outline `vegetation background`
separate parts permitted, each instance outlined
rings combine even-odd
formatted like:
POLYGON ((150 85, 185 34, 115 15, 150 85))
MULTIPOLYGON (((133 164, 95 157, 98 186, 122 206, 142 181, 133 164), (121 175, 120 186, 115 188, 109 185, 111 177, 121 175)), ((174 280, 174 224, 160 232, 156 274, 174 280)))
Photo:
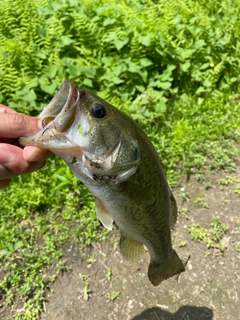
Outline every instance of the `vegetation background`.
MULTIPOLYGON (((2 0, 0 6, 0 101, 20 112, 36 116, 55 94, 65 79, 71 79, 81 87, 88 88, 127 113, 141 125, 153 142, 161 157, 171 186, 176 186, 181 175, 197 174, 201 178, 207 170, 219 170, 234 171, 239 153, 240 127, 240 94, 239 90, 240 72, 240 0, 185 0, 138 0, 93 0, 55 0, 2 0)), ((106 238, 106 233, 95 217, 93 200, 82 184, 72 174, 62 161, 52 156, 43 170, 29 175, 16 178, 9 187, 1 191, 0 214, 0 306, 7 305, 12 309, 16 320, 37 319, 42 309, 45 290, 66 266, 63 257, 62 247, 69 239, 83 246, 106 238), (50 269, 51 277, 46 282, 46 275, 50 269)))

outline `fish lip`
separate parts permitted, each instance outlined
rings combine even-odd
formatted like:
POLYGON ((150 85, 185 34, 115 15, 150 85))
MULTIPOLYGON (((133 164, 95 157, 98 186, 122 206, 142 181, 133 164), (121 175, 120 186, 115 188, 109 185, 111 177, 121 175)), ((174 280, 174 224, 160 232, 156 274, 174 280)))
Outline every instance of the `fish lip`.
POLYGON ((42 124, 43 128, 38 132, 36 134, 29 137, 19 137, 19 143, 24 146, 38 146, 44 148, 46 148, 44 139, 42 138, 47 129, 51 129, 59 133, 66 131, 66 127, 63 131, 63 123, 60 121, 69 114, 72 114, 76 112, 76 108, 79 103, 80 98, 84 96, 84 91, 80 89, 70 80, 65 80, 60 89, 47 106, 43 110, 38 117, 38 118, 42 119, 42 124), (46 124, 47 125, 43 124, 43 120, 48 117, 55 119, 46 124))
POLYGON ((54 97, 50 102, 43 110, 40 114, 38 118, 51 117, 56 117, 61 114, 67 111, 71 108, 74 103, 74 97, 79 96, 75 94, 78 92, 76 85, 70 80, 65 80, 60 89, 54 97))

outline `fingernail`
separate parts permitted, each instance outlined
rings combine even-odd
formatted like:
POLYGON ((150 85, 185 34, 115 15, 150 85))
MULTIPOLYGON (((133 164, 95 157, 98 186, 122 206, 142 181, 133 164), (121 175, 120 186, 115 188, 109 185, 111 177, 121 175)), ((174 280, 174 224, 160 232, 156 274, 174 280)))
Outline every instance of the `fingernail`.
POLYGON ((42 120, 38 120, 38 126, 41 131, 43 128, 42 124, 42 120))
POLYGON ((0 164, 2 165, 6 165, 12 162, 14 156, 8 149, 4 148, 1 148, 0 146, 0 164))
POLYGON ((47 163, 47 161, 45 161, 41 167, 38 169, 40 170, 46 167, 47 163))
POLYGON ((32 162, 41 161, 44 157, 45 155, 41 152, 35 151, 35 152, 31 154, 27 160, 27 161, 32 162))

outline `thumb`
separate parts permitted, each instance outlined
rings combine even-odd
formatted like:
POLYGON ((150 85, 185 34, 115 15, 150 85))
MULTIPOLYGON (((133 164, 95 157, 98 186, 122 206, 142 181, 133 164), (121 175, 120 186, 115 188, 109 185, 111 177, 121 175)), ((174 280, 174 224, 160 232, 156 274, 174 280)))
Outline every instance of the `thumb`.
POLYGON ((17 138, 21 136, 29 136, 34 134, 40 130, 42 129, 41 120, 37 118, 29 116, 19 113, 4 113, 0 114, 0 137, 9 138, 17 138))

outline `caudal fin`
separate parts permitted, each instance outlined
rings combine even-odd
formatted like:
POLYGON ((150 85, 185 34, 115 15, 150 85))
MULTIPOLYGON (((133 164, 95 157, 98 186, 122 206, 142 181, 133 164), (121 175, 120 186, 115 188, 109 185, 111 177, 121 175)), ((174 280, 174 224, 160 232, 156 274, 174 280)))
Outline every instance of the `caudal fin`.
POLYGON ((177 274, 179 274, 184 271, 185 271, 185 267, 175 251, 173 249, 171 258, 161 263, 151 260, 148 271, 148 275, 149 279, 154 286, 155 286, 159 285, 162 281, 177 274))

